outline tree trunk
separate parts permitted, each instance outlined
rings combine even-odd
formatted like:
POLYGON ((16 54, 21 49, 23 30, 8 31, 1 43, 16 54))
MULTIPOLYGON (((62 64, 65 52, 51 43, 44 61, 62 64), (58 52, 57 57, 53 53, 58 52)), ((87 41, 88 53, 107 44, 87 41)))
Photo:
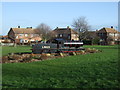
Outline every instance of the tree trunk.
POLYGON ((80 29, 78 29, 79 37, 79 41, 81 41, 80 36, 80 29))

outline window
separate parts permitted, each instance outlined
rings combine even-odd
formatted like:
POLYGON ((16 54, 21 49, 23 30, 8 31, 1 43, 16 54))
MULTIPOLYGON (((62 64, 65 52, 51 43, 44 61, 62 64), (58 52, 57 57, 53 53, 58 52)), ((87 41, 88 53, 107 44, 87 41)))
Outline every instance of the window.
POLYGON ((60 37, 64 36, 62 35, 64 34, 60 34, 60 37))
POLYGON ((23 34, 18 34, 21 36, 23 36, 23 34))
POLYGON ((29 36, 27 35, 29 34, 25 34, 25 37, 29 36))
POLYGON ((116 33, 115 36, 118 36, 118 33, 116 33))
POLYGON ((58 35, 55 35, 56 38, 58 35))
POLYGON ((100 36, 102 36, 102 33, 97 34, 100 36))
POLYGON ((16 39, 18 39, 18 36, 16 36, 16 39))
POLYGON ((114 33, 109 33, 110 36, 114 36, 114 33))
POLYGON ((104 39, 100 39, 100 43, 102 41, 104 41, 104 39))
POLYGON ((27 42, 27 40, 24 41, 27 42))
POLYGON ((70 34, 68 34, 68 39, 70 39, 70 34))
POLYGON ((20 43, 24 42, 24 40, 22 39, 20 39, 20 43))

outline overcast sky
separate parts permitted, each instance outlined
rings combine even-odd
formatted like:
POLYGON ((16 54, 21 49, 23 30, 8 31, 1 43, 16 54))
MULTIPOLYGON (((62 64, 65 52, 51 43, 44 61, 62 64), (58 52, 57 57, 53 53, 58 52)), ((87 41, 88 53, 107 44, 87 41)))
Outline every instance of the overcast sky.
POLYGON ((114 26, 116 30, 118 25, 118 3, 116 2, 15 2, 3 2, 2 5, 2 23, 3 25, 2 30, 2 34, 5 35, 6 35, 10 28, 13 27, 21 26, 23 28, 27 28, 25 27, 31 26, 34 28, 38 26, 41 23, 45 23, 49 25, 52 29, 55 29, 57 27, 65 27, 70 26, 70 28, 73 21, 73 20, 81 16, 85 16, 87 19, 90 26, 91 24, 93 30, 99 29, 103 27, 107 27, 114 26))

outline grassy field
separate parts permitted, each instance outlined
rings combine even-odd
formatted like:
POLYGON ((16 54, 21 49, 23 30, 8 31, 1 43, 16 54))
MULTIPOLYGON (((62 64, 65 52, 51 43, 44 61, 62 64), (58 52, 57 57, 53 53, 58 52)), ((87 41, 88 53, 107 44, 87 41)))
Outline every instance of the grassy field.
POLYGON ((30 48, 31 50, 31 46, 15 46, 17 47, 9 46, 10 47, 6 46, 8 47, 4 46, 2 48, 2 56, 8 55, 9 53, 13 53, 26 52, 31 52, 30 48))
MULTIPOLYGON (((118 79, 120 79, 120 78, 118 75, 118 50, 117 46, 84 46, 87 47, 96 48, 100 50, 102 50, 102 52, 98 53, 82 55, 72 56, 65 57, 63 58, 59 58, 51 60, 47 60, 38 62, 26 63, 15 63, 3 64, 3 88, 120 88, 119 85, 118 79)), ((31 47, 19 47, 17 51, 13 49, 14 52, 23 51, 30 48, 31 47)), ((3 50, 3 55, 5 55, 9 52, 11 52, 12 48, 9 48, 9 50, 4 47, 3 50)))

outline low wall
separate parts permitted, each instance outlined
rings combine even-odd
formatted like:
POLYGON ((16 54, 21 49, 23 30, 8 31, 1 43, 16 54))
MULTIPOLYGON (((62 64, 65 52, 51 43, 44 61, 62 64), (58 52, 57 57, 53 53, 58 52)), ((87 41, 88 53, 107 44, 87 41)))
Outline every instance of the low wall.
POLYGON ((0 43, 0 46, 13 46, 15 44, 13 43, 0 43))

